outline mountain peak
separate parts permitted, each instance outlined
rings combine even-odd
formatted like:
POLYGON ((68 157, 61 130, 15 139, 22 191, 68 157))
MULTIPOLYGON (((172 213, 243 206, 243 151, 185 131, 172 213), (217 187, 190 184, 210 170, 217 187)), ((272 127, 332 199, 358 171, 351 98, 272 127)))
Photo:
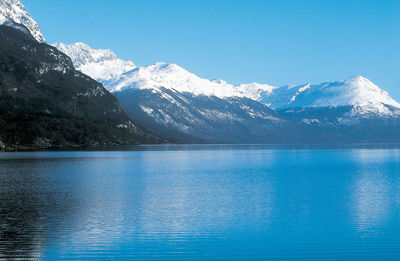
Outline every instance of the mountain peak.
POLYGON ((116 55, 111 50, 107 49, 100 49, 96 50, 81 42, 77 42, 72 44, 67 45, 60 42, 56 42, 58 43, 51 44, 55 47, 73 58, 75 66, 78 67, 87 63, 96 62, 94 63, 103 62, 108 60, 112 60, 116 59, 116 55))
POLYGON ((86 74, 99 81, 104 81, 109 80, 113 78, 136 68, 136 65, 132 61, 128 60, 124 60, 117 58, 115 53, 108 49, 94 49, 90 47, 86 44, 81 42, 70 44, 64 44, 59 42, 52 45, 62 52, 69 56, 72 60, 76 68, 80 71, 86 74))
POLYGON ((357 76, 353 76, 347 79, 347 80, 352 81, 369 81, 370 83, 370 80, 365 77, 360 75, 355 75, 357 76))
POLYGON ((350 106, 359 108, 359 112, 372 112, 382 114, 390 114, 389 106, 400 108, 400 104, 390 97, 388 93, 380 88, 368 79, 361 76, 355 76, 348 79, 334 82, 328 82, 315 85, 302 85, 295 87, 283 87, 276 89, 273 93, 262 98, 262 103, 271 104, 271 108, 278 109, 301 108, 308 107, 333 107, 350 106))
POLYGON ((27 11, 23 5, 19 0, 0 0, 0 24, 13 27, 26 33, 28 33, 37 41, 42 43, 46 42, 43 36, 37 23, 31 16, 27 11))
POLYGON ((159 70, 170 71, 170 72, 174 71, 176 72, 185 70, 183 68, 174 63, 158 62, 148 66, 151 68, 155 70, 159 70))
POLYGON ((349 78, 345 80, 343 80, 343 82, 349 85, 356 85, 371 86, 373 85, 377 87, 374 83, 367 78, 359 75, 358 76, 354 76, 349 78))

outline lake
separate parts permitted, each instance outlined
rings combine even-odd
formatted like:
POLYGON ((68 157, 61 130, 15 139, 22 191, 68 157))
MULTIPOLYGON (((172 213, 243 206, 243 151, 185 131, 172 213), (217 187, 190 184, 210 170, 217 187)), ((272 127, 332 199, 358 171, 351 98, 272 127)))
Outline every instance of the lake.
POLYGON ((65 152, 28 152, 0 154, 0 259, 97 260, 353 260, 400 260, 400 150, 395 148, 301 148, 257 146, 199 146, 144 146, 125 151, 65 152))

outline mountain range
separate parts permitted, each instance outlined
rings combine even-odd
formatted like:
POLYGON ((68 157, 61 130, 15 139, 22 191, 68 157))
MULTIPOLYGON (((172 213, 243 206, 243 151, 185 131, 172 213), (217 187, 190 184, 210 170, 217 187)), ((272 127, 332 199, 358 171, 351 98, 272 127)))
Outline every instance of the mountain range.
POLYGON ((117 97, 126 113, 145 127, 154 131, 158 134, 175 138, 182 137, 188 141, 233 143, 307 143, 388 142, 399 141, 398 126, 398 119, 400 115, 400 104, 393 99, 384 91, 365 77, 357 76, 334 82, 277 87, 266 84, 254 83, 233 85, 221 80, 210 80, 201 78, 177 65, 159 62, 148 66, 138 67, 134 62, 120 59, 110 50, 95 50, 81 42, 68 45, 61 43, 52 44, 68 55, 81 71, 102 82, 107 89, 117 97), (103 73, 95 68, 107 68, 103 73), (86 56, 82 60, 82 52, 86 56))
MULTIPOLYGON (((121 112, 136 128, 140 134, 136 133, 136 137, 148 137, 139 140, 150 142, 159 141, 215 143, 348 143, 371 142, 400 142, 399 126, 400 118, 400 104, 390 97, 390 95, 365 77, 357 76, 333 82, 278 87, 260 83, 253 83, 234 85, 222 80, 210 80, 202 78, 175 64, 159 62, 148 66, 137 66, 133 61, 120 59, 110 50, 96 50, 81 42, 72 44, 56 43, 52 45, 72 62, 71 69, 77 77, 88 76, 88 82, 98 82, 107 98, 110 92, 118 100, 121 112)), ((47 46, 37 24, 18 0, 1 0, 0 23, 18 29, 38 44, 47 46)), ((86 118, 91 118, 91 114, 87 114, 86 118)))

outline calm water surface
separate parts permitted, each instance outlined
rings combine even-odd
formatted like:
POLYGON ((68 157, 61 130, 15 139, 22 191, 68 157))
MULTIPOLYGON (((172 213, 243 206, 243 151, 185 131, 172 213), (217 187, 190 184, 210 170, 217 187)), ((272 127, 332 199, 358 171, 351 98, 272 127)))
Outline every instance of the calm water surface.
POLYGON ((185 147, 181 149, 147 149, 142 147, 139 151, 109 152, 60 152, 0 153, 0 259, 97 260, 101 259, 154 260, 400 260, 400 149, 273 149, 261 147, 226 147, 185 147))

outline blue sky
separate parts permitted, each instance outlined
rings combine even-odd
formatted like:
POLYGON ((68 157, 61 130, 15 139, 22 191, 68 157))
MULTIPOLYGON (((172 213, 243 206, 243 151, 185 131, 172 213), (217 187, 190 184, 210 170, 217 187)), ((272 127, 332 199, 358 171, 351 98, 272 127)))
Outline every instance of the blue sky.
POLYGON ((392 94, 395 99, 400 100, 400 11, 400 1, 394 0, 302 0, 282 0, 278 1, 256 0, 115 0, 21 0, 27 9, 38 22, 48 42, 60 41, 67 43, 82 41, 95 48, 105 48, 113 50, 120 58, 130 59, 139 65, 146 65, 160 61, 173 62, 202 77, 213 79, 219 78, 235 84, 254 81, 276 85, 311 83, 344 79, 354 75, 362 75, 370 79, 392 94))

